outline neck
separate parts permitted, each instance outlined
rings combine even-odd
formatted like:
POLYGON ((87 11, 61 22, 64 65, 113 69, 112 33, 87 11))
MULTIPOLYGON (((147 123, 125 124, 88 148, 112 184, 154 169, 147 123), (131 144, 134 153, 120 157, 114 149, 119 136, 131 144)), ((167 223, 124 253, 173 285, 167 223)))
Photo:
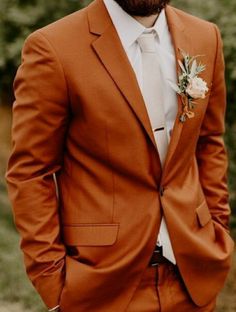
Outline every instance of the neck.
POLYGON ((152 27, 155 23, 159 15, 160 14, 157 14, 153 15, 145 17, 137 16, 133 16, 137 21, 147 28, 148 28, 152 27))

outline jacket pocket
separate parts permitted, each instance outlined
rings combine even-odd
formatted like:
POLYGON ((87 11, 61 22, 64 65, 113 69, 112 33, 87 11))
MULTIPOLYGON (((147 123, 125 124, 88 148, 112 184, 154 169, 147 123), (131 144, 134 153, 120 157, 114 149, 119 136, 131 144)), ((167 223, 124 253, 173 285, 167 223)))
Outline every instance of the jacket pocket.
POLYGON ((205 200, 197 207, 196 212, 198 221, 201 227, 204 227, 211 219, 212 218, 207 205, 207 202, 205 200))
POLYGON ((79 224, 63 225, 63 235, 64 243, 69 246, 108 246, 112 245, 116 242, 119 228, 119 224, 115 223, 110 224, 79 224))

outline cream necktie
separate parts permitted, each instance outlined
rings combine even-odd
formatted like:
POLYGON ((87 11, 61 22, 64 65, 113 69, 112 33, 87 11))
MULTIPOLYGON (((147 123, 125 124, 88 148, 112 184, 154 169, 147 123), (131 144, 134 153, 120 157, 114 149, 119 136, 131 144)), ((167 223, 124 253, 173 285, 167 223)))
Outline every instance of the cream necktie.
MULTIPOLYGON (((162 89, 162 77, 155 39, 156 32, 150 32, 148 33, 143 33, 137 40, 141 50, 142 58, 142 76, 143 85, 142 92, 153 132, 162 167, 163 167, 167 152, 168 146, 168 139, 164 108, 162 89)), ((163 245, 163 255, 173 263, 176 263, 167 228, 164 217, 162 218, 159 235, 158 236, 158 244, 163 245)))
POLYGON ((162 86, 161 73, 157 52, 155 38, 155 33, 151 32, 152 33, 145 33, 140 36, 137 41, 141 49, 142 56, 143 72, 143 94, 148 114, 153 131, 160 159, 162 166, 163 166, 165 159, 167 151, 168 145, 168 139, 165 118, 163 103, 163 98, 161 86, 162 86))

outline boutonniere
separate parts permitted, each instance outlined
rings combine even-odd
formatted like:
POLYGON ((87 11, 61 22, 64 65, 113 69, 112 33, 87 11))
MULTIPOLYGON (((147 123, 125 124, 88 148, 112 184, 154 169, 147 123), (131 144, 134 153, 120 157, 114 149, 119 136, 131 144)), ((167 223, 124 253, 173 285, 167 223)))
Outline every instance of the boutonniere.
POLYGON ((182 112, 180 116, 180 121, 185 122, 189 118, 194 118, 194 112, 195 104, 194 100, 200 99, 204 99, 208 91, 207 83, 201 78, 198 75, 206 69, 206 66, 200 63, 201 62, 197 63, 197 56, 191 56, 183 51, 181 51, 183 57, 183 61, 177 60, 181 71, 178 78, 178 83, 176 84, 170 81, 172 88, 181 96, 182 106, 182 112))

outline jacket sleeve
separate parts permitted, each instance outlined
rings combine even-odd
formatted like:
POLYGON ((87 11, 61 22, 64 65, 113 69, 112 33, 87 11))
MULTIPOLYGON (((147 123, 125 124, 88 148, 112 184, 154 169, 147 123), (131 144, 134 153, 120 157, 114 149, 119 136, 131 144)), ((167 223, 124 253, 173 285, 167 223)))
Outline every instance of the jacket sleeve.
POLYGON ((222 46, 222 42, 219 30, 215 25, 213 25, 216 36, 217 47, 216 51, 215 64, 211 90, 208 106, 202 125, 199 139, 197 147, 197 158, 201 185, 212 216, 213 220, 228 230, 230 210, 229 203, 227 181, 227 169, 228 165, 226 152, 223 139, 223 135, 225 130, 224 119, 225 121, 226 99, 226 91, 224 74, 225 70, 222 46))
POLYGON ((21 237, 21 247, 23 251, 26 268, 30 279, 48 307, 53 307, 58 304, 63 285, 64 277, 63 278, 65 250, 60 238, 60 224, 54 174, 62 167, 64 145, 69 113, 67 88, 64 73, 53 48, 41 32, 37 31, 27 39, 22 52, 22 63, 18 70, 14 83, 15 99, 13 107, 13 125, 12 130, 13 150, 10 158, 6 177, 7 179, 9 195, 12 203, 16 225, 21 237))

